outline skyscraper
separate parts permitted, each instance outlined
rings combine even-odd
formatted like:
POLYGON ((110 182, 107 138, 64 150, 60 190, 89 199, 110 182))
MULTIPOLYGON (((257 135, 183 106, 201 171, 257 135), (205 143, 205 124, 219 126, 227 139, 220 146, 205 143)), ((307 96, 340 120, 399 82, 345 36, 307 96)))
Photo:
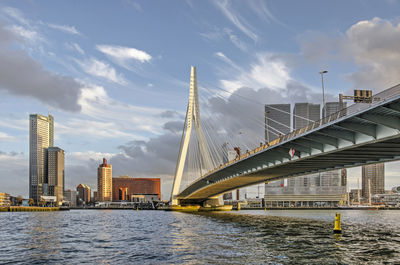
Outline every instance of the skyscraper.
POLYGON ((48 115, 48 117, 38 114, 30 114, 29 135, 30 135, 29 142, 29 197, 33 199, 36 204, 39 201, 44 192, 47 193, 47 186, 48 180, 47 178, 48 162, 47 148, 53 146, 54 142, 54 120, 52 115, 48 115))
POLYGON ((98 170, 98 192, 97 196, 98 196, 97 200, 100 201, 112 201, 112 166, 111 164, 107 164, 107 162, 106 158, 103 158, 103 163, 99 165, 98 170))
POLYGON ((312 121, 316 121, 320 119, 320 105, 318 104, 304 103, 296 103, 294 107, 293 114, 293 126, 295 130, 302 128, 306 126, 312 121))
MULTIPOLYGON (((347 102, 341 102, 343 103, 337 102, 327 102, 326 105, 325 110, 326 108, 326 116, 328 116, 332 114, 337 113, 339 110, 344 109, 347 107, 347 102)), ((345 110, 343 110, 340 115, 341 116, 345 115, 345 110)), ((324 112, 325 111, 321 112, 324 113, 324 112)))
MULTIPOLYGON (((265 185, 265 201, 266 205, 274 207, 316 207, 337 206, 342 199, 343 194, 345 193, 345 183, 346 177, 341 175, 340 170, 331 171, 296 177, 288 179, 287 186, 284 186, 284 181, 276 181, 265 185)), ((320 104, 296 103, 293 112, 293 126, 295 130, 307 126, 310 122, 320 120, 320 104)), ((337 103, 333 104, 327 103, 327 115, 339 110, 337 103)))
POLYGON ((62 202, 63 198, 65 181, 64 166, 64 150, 57 147, 49 147, 47 150, 48 165, 47 176, 48 191, 47 195, 52 196, 56 196, 58 205, 62 202))
POLYGON ((285 134, 289 133, 291 128, 290 119, 290 104, 270 104, 265 106, 265 141, 271 141, 278 138, 279 134, 285 134))
MULTIPOLYGON (((293 124, 294 130, 300 129, 308 125, 310 122, 320 120, 320 104, 302 103, 296 103, 294 107, 293 114, 293 124)), ((295 178, 290 178, 288 181, 288 187, 301 187, 320 186, 320 178, 319 173, 315 175, 310 175, 302 176, 295 178)))
POLYGON ((384 178, 385 177, 384 172, 384 163, 376 163, 378 164, 374 164, 362 166, 362 196, 367 199, 370 195, 379 194, 383 194, 384 192, 385 185, 384 178))

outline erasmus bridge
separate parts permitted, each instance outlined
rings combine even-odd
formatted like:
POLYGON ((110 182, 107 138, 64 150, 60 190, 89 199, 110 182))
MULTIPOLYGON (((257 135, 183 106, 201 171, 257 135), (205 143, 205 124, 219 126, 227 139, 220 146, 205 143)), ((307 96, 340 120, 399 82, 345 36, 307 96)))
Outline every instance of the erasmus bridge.
POLYGON ((242 153, 238 152, 235 158, 227 162, 218 164, 213 153, 219 150, 207 141, 200 118, 200 107, 195 66, 191 68, 190 89, 188 105, 171 196, 172 205, 208 205, 217 206, 221 201, 219 196, 232 190, 248 186, 307 174, 382 162, 400 160, 400 84, 373 96, 378 100, 367 103, 356 103, 352 105, 317 121, 311 121, 303 128, 292 131, 269 142, 262 142, 255 148, 242 153), (180 187, 184 170, 189 164, 186 158, 190 156, 190 145, 193 126, 196 134, 195 143, 196 148, 197 172, 194 172, 195 177, 186 187, 180 187))

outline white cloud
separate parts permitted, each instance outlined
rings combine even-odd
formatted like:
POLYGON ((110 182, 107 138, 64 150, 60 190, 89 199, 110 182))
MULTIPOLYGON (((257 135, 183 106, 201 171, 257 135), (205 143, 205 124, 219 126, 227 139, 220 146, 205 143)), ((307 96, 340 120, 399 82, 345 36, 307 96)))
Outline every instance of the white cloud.
POLYGON ((142 8, 140 4, 139 3, 132 0, 123 0, 123 3, 132 7, 138 11, 142 11, 142 8))
POLYGON ((77 35, 81 35, 81 34, 74 26, 62 25, 47 23, 48 27, 61 31, 65 33, 67 33, 77 35))
POLYGON ((62 122, 64 123, 56 123, 55 125, 57 132, 57 137, 62 138, 63 135, 70 136, 88 136, 92 138, 102 139, 111 138, 128 138, 126 139, 138 138, 138 136, 133 134, 122 131, 118 125, 113 121, 100 121, 85 119, 80 119, 75 118, 62 122))
POLYGON ((242 51, 246 51, 248 50, 247 45, 245 42, 240 39, 237 35, 233 34, 233 31, 229 28, 225 28, 221 29, 215 26, 214 26, 207 32, 199 33, 200 36, 204 39, 208 41, 220 41, 224 39, 228 40, 238 48, 242 50, 242 51))
POLYGON ((353 84, 353 88, 364 89, 374 89, 376 92, 400 83, 400 50, 399 46, 400 40, 400 23, 395 24, 391 21, 375 17, 374 19, 360 21, 351 26, 345 33, 330 35, 319 33, 308 34, 300 40, 302 45, 302 50, 304 57, 315 63, 320 63, 327 64, 334 60, 353 61, 358 70, 346 75, 346 78, 353 84))
POLYGON ((83 61, 77 60, 74 61, 82 68, 82 70, 89 74, 97 77, 101 77, 113 82, 121 85, 125 85, 129 82, 124 78, 122 74, 117 74, 116 70, 113 67, 106 63, 102 61, 98 60, 94 58, 91 58, 91 59, 83 61))
POLYGON ((269 22, 274 22, 280 25, 286 27, 284 28, 289 28, 289 27, 274 16, 267 6, 267 2, 263 0, 254 0, 248 2, 249 6, 253 12, 255 12, 261 20, 271 23, 269 22))
POLYGON ((118 62, 123 63, 126 61, 130 60, 134 60, 138 61, 142 63, 150 61, 153 57, 144 51, 133 48, 127 47, 118 46, 104 45, 98 45, 97 44, 96 49, 108 56, 109 56, 114 59, 118 62))
POLYGON ((25 39, 32 42, 37 41, 44 41, 45 39, 36 31, 25 28, 21 26, 15 25, 13 25, 7 28, 16 34, 20 36, 25 39))
MULTIPOLYGON (((116 131, 115 134, 133 139, 144 139, 143 132, 154 135, 161 132, 160 124, 164 121, 161 115, 166 110, 164 109, 145 107, 130 105, 120 102, 109 97, 103 87, 99 86, 93 86, 83 89, 79 103, 82 107, 82 113, 95 120, 100 118, 106 121, 111 121, 115 123, 114 127, 107 123, 97 125, 102 126, 112 134, 113 127, 116 131)), ((101 127, 97 127, 95 128, 102 129, 101 127)))
POLYGON ((10 128, 19 130, 24 131, 28 131, 29 127, 29 122, 28 118, 26 119, 10 119, 5 117, 1 117, 0 122, 0 126, 10 128))
POLYGON ((75 49, 81 54, 84 55, 85 54, 84 50, 76 43, 74 43, 72 44, 75 49))
POLYGON ((360 71, 349 75, 349 79, 356 85, 366 88, 370 88, 372 86, 381 90, 400 83, 400 50, 399 46, 400 40, 400 22, 396 25, 386 19, 374 18, 370 20, 361 21, 350 27, 346 34, 346 39, 343 46, 344 53, 349 54, 354 58, 354 62, 360 67, 360 71))
POLYGON ((289 69, 284 60, 270 53, 260 53, 256 55, 256 61, 245 67, 241 67, 232 62, 229 58, 222 53, 217 53, 216 55, 231 66, 235 74, 230 72, 225 75, 234 76, 236 77, 232 79, 228 79, 224 78, 220 80, 220 82, 223 88, 232 92, 244 86, 256 89, 267 87, 273 90, 285 89, 288 83, 291 79, 289 69))
POLYGON ((224 32, 228 37, 231 42, 237 47, 243 51, 247 51, 247 47, 246 43, 241 40, 240 39, 237 35, 233 34, 232 30, 228 28, 226 28, 225 27, 224 32))
POLYGON ((93 159, 94 160, 101 161, 103 157, 109 159, 116 155, 117 154, 111 153, 97 152, 90 150, 89 151, 83 152, 75 152, 67 153, 68 159, 69 164, 79 164, 84 163, 89 160, 93 159))
POLYGON ((22 24, 27 25, 31 24, 29 22, 18 9, 10 7, 5 7, 1 10, 10 17, 22 24))
POLYGON ((225 16, 240 30, 246 35, 254 41, 257 41, 258 37, 256 33, 252 30, 250 26, 245 19, 244 19, 233 10, 230 5, 230 2, 226 0, 222 0, 220 1, 215 1, 216 6, 220 9, 225 16))
POLYGON ((0 141, 2 140, 7 141, 11 140, 15 140, 15 137, 9 135, 3 132, 0 132, 0 141))

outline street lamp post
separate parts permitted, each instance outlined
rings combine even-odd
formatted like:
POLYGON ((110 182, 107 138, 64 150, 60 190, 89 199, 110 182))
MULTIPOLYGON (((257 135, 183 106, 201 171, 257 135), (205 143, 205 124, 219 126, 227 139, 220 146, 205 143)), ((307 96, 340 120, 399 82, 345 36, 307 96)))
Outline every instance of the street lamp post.
POLYGON ((265 134, 267 143, 269 143, 269 129, 268 124, 269 126, 268 121, 268 115, 269 111, 265 111, 265 134))
POLYGON ((322 75, 326 73, 329 71, 324 70, 318 73, 321 75, 322 84, 323 100, 323 117, 321 118, 325 118, 326 111, 325 106, 326 108, 325 104, 326 106, 325 97, 324 81, 324 76, 322 75))

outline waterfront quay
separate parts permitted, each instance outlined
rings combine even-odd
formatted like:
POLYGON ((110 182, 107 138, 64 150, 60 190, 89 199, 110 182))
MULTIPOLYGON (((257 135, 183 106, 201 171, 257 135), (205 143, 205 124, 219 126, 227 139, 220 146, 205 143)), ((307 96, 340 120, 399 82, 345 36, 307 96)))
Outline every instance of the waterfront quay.
POLYGON ((64 210, 64 208, 56 207, 45 207, 27 206, 11 206, 7 207, 0 207, 0 212, 40 212, 57 211, 64 210))

